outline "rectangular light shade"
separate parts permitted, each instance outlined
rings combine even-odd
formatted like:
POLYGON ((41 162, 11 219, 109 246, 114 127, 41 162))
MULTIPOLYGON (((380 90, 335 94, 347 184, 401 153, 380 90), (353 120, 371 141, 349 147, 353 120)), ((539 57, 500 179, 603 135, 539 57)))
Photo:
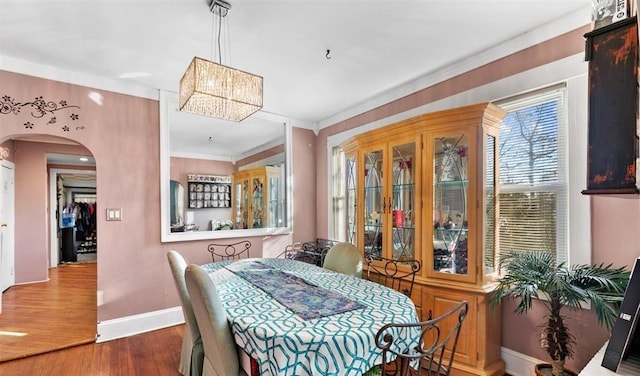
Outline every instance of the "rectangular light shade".
POLYGON ((263 78, 255 75, 212 62, 195 56, 180 81, 179 100, 180 110, 237 122, 246 118, 263 107, 263 78))

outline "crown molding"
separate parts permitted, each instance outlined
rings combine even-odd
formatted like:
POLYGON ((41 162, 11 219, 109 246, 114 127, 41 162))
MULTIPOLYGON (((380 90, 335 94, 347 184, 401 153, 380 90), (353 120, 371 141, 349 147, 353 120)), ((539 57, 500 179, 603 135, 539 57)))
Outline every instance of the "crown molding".
POLYGON ((101 90, 110 91, 155 100, 159 100, 159 90, 141 85, 123 82, 124 81, 95 76, 74 71, 70 71, 47 65, 19 59, 4 55, 0 55, 0 69, 11 72, 78 85, 101 90))

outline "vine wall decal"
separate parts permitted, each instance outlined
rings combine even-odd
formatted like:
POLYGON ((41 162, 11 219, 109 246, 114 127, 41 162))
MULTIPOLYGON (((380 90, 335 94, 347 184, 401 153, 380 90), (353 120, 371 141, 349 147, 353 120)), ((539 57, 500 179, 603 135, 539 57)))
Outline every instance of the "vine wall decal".
MULTIPOLYGON (((61 125, 61 129, 65 132, 69 132, 73 127, 76 130, 84 130, 85 126, 78 126, 72 127, 64 120, 73 122, 79 120, 79 114, 72 112, 68 117, 69 121, 66 116, 60 119, 56 116, 56 112, 63 110, 75 109, 80 110, 80 107, 76 105, 69 105, 66 100, 61 100, 57 103, 53 101, 46 101, 42 96, 36 97, 34 101, 30 102, 18 102, 13 98, 5 94, 0 100, 0 114, 11 114, 18 115, 25 108, 30 109, 31 116, 37 119, 41 119, 48 115, 52 115, 44 125, 61 125)), ((26 129, 32 129, 38 124, 28 121, 23 124, 26 129)))

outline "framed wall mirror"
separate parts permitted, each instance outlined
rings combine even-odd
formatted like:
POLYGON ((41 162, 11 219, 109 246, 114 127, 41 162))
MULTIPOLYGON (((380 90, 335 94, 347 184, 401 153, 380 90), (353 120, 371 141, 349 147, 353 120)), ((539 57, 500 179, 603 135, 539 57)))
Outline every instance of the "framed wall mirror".
POLYGON ((178 93, 160 91, 160 144, 161 242, 169 242, 259 236, 289 233, 291 229, 291 200, 290 183, 291 127, 287 117, 260 111, 239 123, 178 111, 178 93))

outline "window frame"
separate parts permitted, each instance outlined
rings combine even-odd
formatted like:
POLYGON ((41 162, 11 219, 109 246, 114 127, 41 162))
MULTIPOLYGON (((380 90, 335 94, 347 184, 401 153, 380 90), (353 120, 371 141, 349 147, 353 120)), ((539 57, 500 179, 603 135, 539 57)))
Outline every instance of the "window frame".
POLYGON ((330 196, 332 224, 330 230, 330 238, 342 242, 347 242, 346 205, 346 173, 345 169, 346 157, 344 150, 338 146, 333 146, 331 150, 331 175, 332 173, 330 196))
MULTIPOLYGON (((565 82, 552 86, 528 92, 494 102, 509 113, 554 101, 558 103, 558 112, 556 136, 557 150, 557 174, 555 180, 531 184, 516 183, 512 184, 500 184, 501 178, 497 179, 499 196, 510 193, 545 192, 555 192, 556 198, 555 216, 556 216, 555 231, 556 243, 554 253, 558 262, 568 262, 570 253, 568 247, 570 234, 568 221, 569 215, 569 206, 568 193, 570 189, 568 169, 569 161, 568 146, 568 111, 567 90, 565 82)), ((497 251, 498 255, 510 250, 504 248, 502 240, 497 251)), ((501 145, 504 141, 501 137, 499 141, 501 145)), ((503 234, 499 234, 501 241, 503 234)), ((505 217, 499 214, 500 218, 505 217)))

